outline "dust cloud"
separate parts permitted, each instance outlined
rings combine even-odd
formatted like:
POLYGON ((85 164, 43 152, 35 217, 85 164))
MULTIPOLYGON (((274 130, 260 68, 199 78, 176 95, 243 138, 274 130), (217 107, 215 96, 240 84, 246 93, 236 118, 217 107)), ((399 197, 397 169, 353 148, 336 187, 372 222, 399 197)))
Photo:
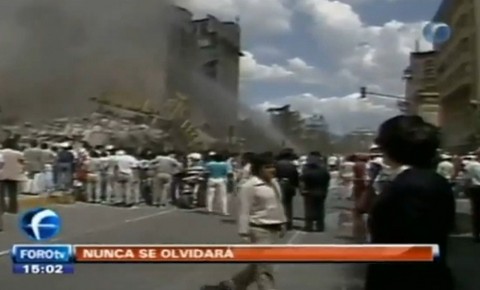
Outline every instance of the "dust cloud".
POLYGON ((238 126, 236 112, 241 111, 255 128, 252 133, 261 144, 266 137, 278 145, 286 139, 270 125, 266 119, 239 102, 238 98, 195 69, 195 65, 185 63, 184 59, 169 53, 169 44, 173 25, 181 25, 176 13, 172 13, 174 8, 173 0, 23 0, 0 2, 0 121, 4 123, 48 119, 59 117, 81 116, 91 112, 96 108, 89 98, 100 96, 103 92, 131 93, 151 99, 159 99, 168 90, 165 86, 172 86, 188 95, 205 122, 209 124, 215 136, 226 136, 230 126, 238 126))
POLYGON ((1 2, 0 7, 0 100, 2 119, 27 120, 84 114, 92 109, 89 99, 109 90, 120 91, 134 91, 141 95, 159 95, 163 88, 162 77, 165 71, 165 57, 171 5, 170 1, 148 0, 131 1, 127 0, 16 0, 1 2))

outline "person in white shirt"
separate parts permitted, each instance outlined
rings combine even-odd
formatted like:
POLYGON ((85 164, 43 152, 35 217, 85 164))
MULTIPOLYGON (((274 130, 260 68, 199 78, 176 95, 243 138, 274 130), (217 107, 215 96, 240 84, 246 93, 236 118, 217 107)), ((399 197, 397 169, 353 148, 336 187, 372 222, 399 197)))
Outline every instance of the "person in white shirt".
POLYGON ((16 150, 17 146, 17 141, 13 138, 6 140, 3 145, 3 149, 0 153, 1 157, 0 176, 0 213, 6 211, 12 213, 18 213, 18 195, 21 189, 21 182, 25 181, 26 177, 24 173, 24 166, 25 162, 23 152, 16 150), (8 208, 5 201, 5 200, 8 196, 8 208))
POLYGON ((110 204, 117 203, 121 203, 121 197, 118 196, 118 192, 116 190, 116 175, 117 157, 113 151, 111 148, 107 155, 101 159, 104 171, 105 181, 106 189, 105 187, 106 193, 105 202, 110 204))
POLYGON ((453 179, 455 173, 455 169, 454 165, 452 161, 452 157, 446 154, 442 154, 441 157, 441 161, 437 166, 437 173, 443 176, 444 177, 453 185, 454 180, 453 179))
MULTIPOLYGON (((243 241, 251 244, 262 245, 269 245, 278 243, 285 234, 287 219, 282 201, 282 193, 280 185, 275 178, 275 161, 270 154, 261 154, 251 159, 252 176, 243 185, 239 194, 238 217, 238 233, 243 241)), ((221 282, 216 285, 204 285, 200 290, 223 290, 246 289, 254 283, 258 289, 271 290, 276 289, 274 266, 268 263, 247 264, 241 271, 232 276, 232 278, 221 282)))
POLYGON ((341 183, 342 192, 340 197, 343 199, 347 199, 351 198, 352 194, 353 186, 354 173, 354 169, 356 158, 357 157, 353 154, 349 156, 345 159, 345 160, 341 165, 339 172, 339 176, 341 183))
POLYGON ((469 161, 465 168, 465 184, 467 195, 470 199, 471 209, 473 238, 475 243, 480 243, 480 161, 479 163, 480 156, 480 152, 479 150, 475 159, 469 161))
POLYGON ((119 198, 122 198, 122 202, 127 206, 132 206, 136 204, 140 203, 140 196, 138 190, 134 190, 135 172, 138 168, 139 164, 138 160, 132 155, 125 150, 120 150, 116 152, 116 183, 117 193, 119 194, 119 198))

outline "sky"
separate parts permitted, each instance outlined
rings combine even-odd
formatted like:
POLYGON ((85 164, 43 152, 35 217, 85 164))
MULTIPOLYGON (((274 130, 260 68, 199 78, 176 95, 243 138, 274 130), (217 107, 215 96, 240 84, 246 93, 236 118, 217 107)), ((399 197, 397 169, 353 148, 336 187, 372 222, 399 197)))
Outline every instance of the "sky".
POLYGON ((358 129, 374 129, 384 120, 399 113, 395 100, 370 97, 366 101, 358 98, 359 87, 366 86, 368 91, 402 96, 404 92, 402 74, 408 63, 409 54, 414 48, 417 39, 421 50, 428 50, 432 47, 422 38, 421 29, 433 16, 442 0, 224 0, 176 0, 178 4, 191 10, 199 18, 208 13, 216 16, 222 20, 232 20, 239 16, 242 32, 242 48, 245 54, 241 61, 240 100, 261 111, 271 106, 288 104, 306 115, 322 113, 334 133, 343 134, 358 129))

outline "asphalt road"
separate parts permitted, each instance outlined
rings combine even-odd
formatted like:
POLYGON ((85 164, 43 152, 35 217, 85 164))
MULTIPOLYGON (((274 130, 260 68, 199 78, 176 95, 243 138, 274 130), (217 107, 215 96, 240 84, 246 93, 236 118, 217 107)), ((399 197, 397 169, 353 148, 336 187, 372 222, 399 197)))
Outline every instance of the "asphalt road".
MULTIPOLYGON (((232 221, 219 216, 206 215, 200 212, 178 210, 173 208, 163 209, 144 207, 136 209, 129 209, 83 204, 77 204, 69 206, 61 206, 57 208, 64 220, 65 229, 57 242, 75 243, 150 244, 166 243, 171 244, 213 244, 238 243, 235 226, 232 221)), ((212 284, 229 277, 243 266, 240 265, 179 264, 175 265, 150 264, 121 265, 75 265, 75 275, 55 276, 27 276, 11 274, 12 267, 8 251, 13 243, 29 242, 18 232, 16 216, 7 216, 7 232, 0 234, 0 289, 44 290, 82 290, 87 289, 100 290, 178 290, 197 289, 204 284, 212 284)), ((363 266, 344 264, 318 264, 298 265, 282 264, 277 266, 278 289, 327 290, 362 290, 363 266)), ((337 201, 335 191, 328 200, 327 229, 325 233, 307 233, 297 230, 290 232, 285 238, 284 243, 297 244, 345 243, 350 241, 342 237, 350 231, 348 224, 348 212, 339 208, 348 207, 348 203, 337 201)), ((474 245, 468 239, 456 238, 452 250, 452 259, 460 285, 459 290, 480 290, 475 269, 479 269, 480 248, 474 245)), ((303 222, 301 218, 303 212, 301 199, 297 197, 295 202, 296 224, 300 228, 303 222)))

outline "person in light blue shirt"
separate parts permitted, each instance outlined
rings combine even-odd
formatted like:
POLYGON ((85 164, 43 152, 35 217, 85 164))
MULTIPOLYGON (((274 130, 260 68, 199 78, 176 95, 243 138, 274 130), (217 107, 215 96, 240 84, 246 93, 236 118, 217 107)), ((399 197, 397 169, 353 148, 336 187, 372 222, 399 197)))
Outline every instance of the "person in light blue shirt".
POLYGON ((228 215, 227 180, 232 171, 232 168, 221 154, 216 153, 212 156, 211 161, 206 163, 205 167, 208 174, 208 184, 206 204, 207 210, 209 213, 213 213, 213 203, 216 196, 221 203, 221 213, 224 215, 228 215))

